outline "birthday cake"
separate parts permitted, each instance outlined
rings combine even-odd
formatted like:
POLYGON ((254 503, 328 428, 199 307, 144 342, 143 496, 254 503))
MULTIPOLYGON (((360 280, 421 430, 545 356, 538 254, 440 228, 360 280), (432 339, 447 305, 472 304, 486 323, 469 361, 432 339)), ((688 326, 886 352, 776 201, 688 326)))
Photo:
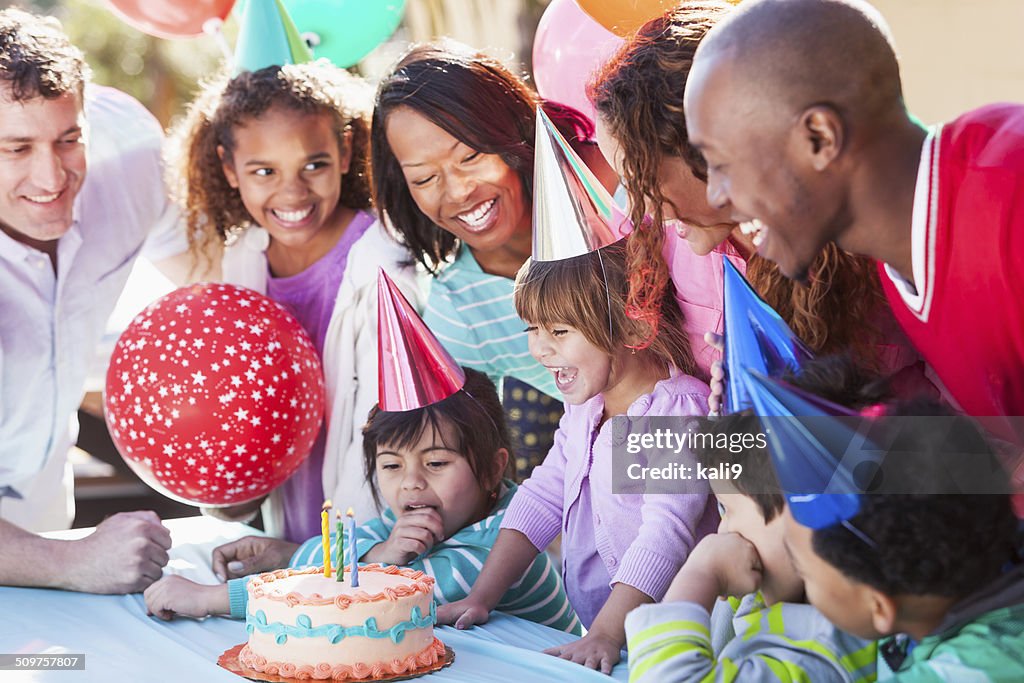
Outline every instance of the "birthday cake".
POLYGON ((406 568, 372 564, 359 568, 357 589, 351 586, 348 573, 342 581, 325 577, 321 567, 298 570, 288 569, 262 574, 249 581, 246 626, 249 635, 248 642, 237 655, 239 663, 250 670, 286 678, 342 681, 371 680, 414 674, 432 666, 445 657, 444 645, 434 637, 435 608, 433 598, 434 580, 422 572, 406 568))

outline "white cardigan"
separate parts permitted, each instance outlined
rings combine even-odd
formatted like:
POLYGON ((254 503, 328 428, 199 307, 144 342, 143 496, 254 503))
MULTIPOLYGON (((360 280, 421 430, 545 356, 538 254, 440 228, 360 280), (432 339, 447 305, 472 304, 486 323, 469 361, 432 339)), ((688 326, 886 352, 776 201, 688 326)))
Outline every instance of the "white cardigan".
MULTIPOLYGON (((383 268, 414 307, 422 312, 426 299, 427 277, 421 269, 399 265, 409 253, 388 235, 379 221, 375 221, 351 247, 326 335, 323 354, 326 395, 327 428, 322 480, 324 493, 339 508, 354 507, 358 524, 378 516, 364 473, 361 430, 371 409, 378 401, 377 294, 378 269, 383 268)), ((260 226, 248 227, 225 251, 222 263, 224 280, 265 294, 267 290, 267 264, 265 252, 270 240, 268 233, 260 226)), ((283 530, 283 513, 278 490, 271 493, 262 509, 265 528, 270 535, 279 536, 283 530)))

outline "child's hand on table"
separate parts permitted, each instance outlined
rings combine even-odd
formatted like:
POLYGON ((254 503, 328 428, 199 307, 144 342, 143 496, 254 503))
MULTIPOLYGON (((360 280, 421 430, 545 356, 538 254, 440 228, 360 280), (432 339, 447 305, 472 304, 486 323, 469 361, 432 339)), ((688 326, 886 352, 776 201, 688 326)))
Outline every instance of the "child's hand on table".
POLYGON ((226 614, 230 613, 228 589, 224 584, 206 585, 198 584, 181 576, 169 575, 152 584, 143 594, 148 613, 164 620, 170 620, 177 616, 200 618, 211 615, 226 614))
POLYGON ((615 638, 592 630, 578 640, 568 644, 554 647, 543 650, 547 654, 556 656, 599 671, 605 674, 610 674, 614 665, 620 661, 622 644, 615 638))
POLYGON ((437 610, 437 623, 441 625, 451 625, 460 630, 469 628, 474 625, 486 623, 489 619, 490 610, 471 595, 468 597, 454 602, 439 606, 437 610))

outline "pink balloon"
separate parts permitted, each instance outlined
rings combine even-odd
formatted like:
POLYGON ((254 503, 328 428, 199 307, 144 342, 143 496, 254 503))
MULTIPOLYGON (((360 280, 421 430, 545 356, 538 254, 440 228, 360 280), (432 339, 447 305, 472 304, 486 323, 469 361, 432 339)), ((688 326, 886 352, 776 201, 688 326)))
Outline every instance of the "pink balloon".
POLYGON ((574 107, 594 120, 595 112, 585 93, 587 83, 593 74, 625 41, 607 30, 580 8, 574 0, 552 0, 542 17, 535 35, 533 50, 533 68, 538 91, 544 97, 574 107))

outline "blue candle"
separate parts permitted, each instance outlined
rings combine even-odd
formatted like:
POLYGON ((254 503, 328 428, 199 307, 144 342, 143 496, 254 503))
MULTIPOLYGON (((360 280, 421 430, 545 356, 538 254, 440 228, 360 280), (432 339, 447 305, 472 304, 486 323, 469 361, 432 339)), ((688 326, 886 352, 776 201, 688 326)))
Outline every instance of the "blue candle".
POLYGON ((358 574, 358 562, 356 546, 356 528, 353 509, 351 507, 346 511, 347 521, 347 532, 351 566, 350 577, 351 587, 355 588, 359 587, 358 574))

